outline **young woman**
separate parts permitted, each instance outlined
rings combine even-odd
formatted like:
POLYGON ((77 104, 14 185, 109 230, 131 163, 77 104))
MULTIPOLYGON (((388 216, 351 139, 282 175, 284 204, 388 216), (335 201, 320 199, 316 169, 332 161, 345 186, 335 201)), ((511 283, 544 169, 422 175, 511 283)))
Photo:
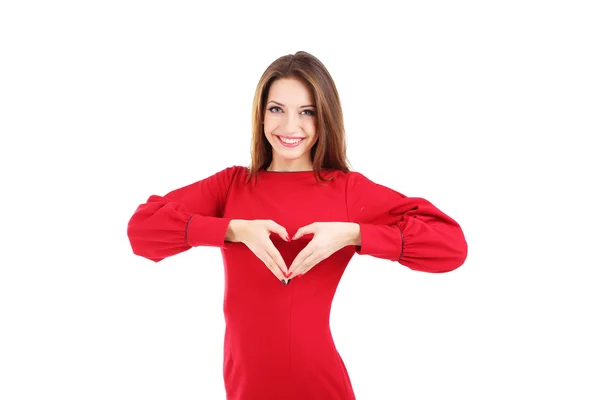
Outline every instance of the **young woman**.
POLYGON ((370 180, 358 172, 350 171, 346 159, 346 145, 340 100, 333 80, 322 63, 306 51, 278 58, 266 70, 259 81, 253 103, 252 161, 249 167, 233 165, 203 179, 160 196, 152 195, 138 207, 128 223, 128 235, 134 253, 156 262, 197 246, 221 247, 225 271, 224 311, 226 322, 223 374, 227 398, 231 400, 346 400, 355 399, 348 373, 332 339, 329 324, 330 307, 338 284, 347 265, 355 253, 391 260, 414 270, 439 273, 457 269, 466 259, 467 245, 461 228, 455 221, 423 198, 409 197, 370 180))

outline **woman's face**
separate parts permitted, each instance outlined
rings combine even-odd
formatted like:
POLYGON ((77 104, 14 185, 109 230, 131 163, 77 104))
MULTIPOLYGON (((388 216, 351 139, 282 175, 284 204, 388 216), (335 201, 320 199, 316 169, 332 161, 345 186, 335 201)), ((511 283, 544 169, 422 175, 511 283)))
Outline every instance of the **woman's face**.
POLYGON ((273 150, 273 160, 269 169, 296 170, 312 170, 312 163, 310 151, 317 139, 316 128, 316 108, 311 94, 308 87, 300 80, 296 78, 280 78, 273 82, 270 87, 267 99, 264 122, 264 133, 273 150), (284 139, 292 143, 283 143, 284 139))

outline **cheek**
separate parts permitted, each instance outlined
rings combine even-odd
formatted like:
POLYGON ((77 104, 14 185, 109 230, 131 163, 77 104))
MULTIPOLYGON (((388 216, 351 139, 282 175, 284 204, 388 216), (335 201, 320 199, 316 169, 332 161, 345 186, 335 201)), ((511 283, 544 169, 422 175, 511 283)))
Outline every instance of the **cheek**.
POLYGON ((278 132, 278 128, 277 124, 272 124, 265 123, 264 126, 264 132, 269 139, 270 140, 271 140, 275 137, 273 135, 277 130, 278 132))
POLYGON ((263 135, 265 135, 269 140, 272 138, 272 134, 274 127, 266 121, 265 122, 263 125, 263 135))

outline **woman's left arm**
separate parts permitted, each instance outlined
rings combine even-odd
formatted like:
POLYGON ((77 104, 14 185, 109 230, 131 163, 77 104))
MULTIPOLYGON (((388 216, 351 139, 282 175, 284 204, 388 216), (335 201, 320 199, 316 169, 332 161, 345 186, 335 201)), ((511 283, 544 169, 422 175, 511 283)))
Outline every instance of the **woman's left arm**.
POLYGON ((390 188, 373 182, 358 172, 351 171, 347 181, 346 194, 348 221, 358 224, 359 230, 360 245, 355 245, 356 253, 394 261, 414 270, 435 273, 449 272, 461 266, 467 258, 468 247, 462 230, 458 223, 427 200, 415 197, 408 197, 390 188))

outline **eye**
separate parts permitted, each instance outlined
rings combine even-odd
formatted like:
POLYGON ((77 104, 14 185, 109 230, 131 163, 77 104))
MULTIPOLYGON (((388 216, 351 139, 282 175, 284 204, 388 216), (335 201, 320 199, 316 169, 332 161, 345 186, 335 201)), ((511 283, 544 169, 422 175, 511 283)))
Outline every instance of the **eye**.
MULTIPOLYGON (((315 116, 316 114, 316 112, 312 110, 304 110, 301 112, 306 112, 310 113, 306 115, 315 116)), ((281 110, 281 108, 277 106, 275 106, 268 108, 269 111, 274 112, 275 112, 274 109, 278 109, 281 110)))

